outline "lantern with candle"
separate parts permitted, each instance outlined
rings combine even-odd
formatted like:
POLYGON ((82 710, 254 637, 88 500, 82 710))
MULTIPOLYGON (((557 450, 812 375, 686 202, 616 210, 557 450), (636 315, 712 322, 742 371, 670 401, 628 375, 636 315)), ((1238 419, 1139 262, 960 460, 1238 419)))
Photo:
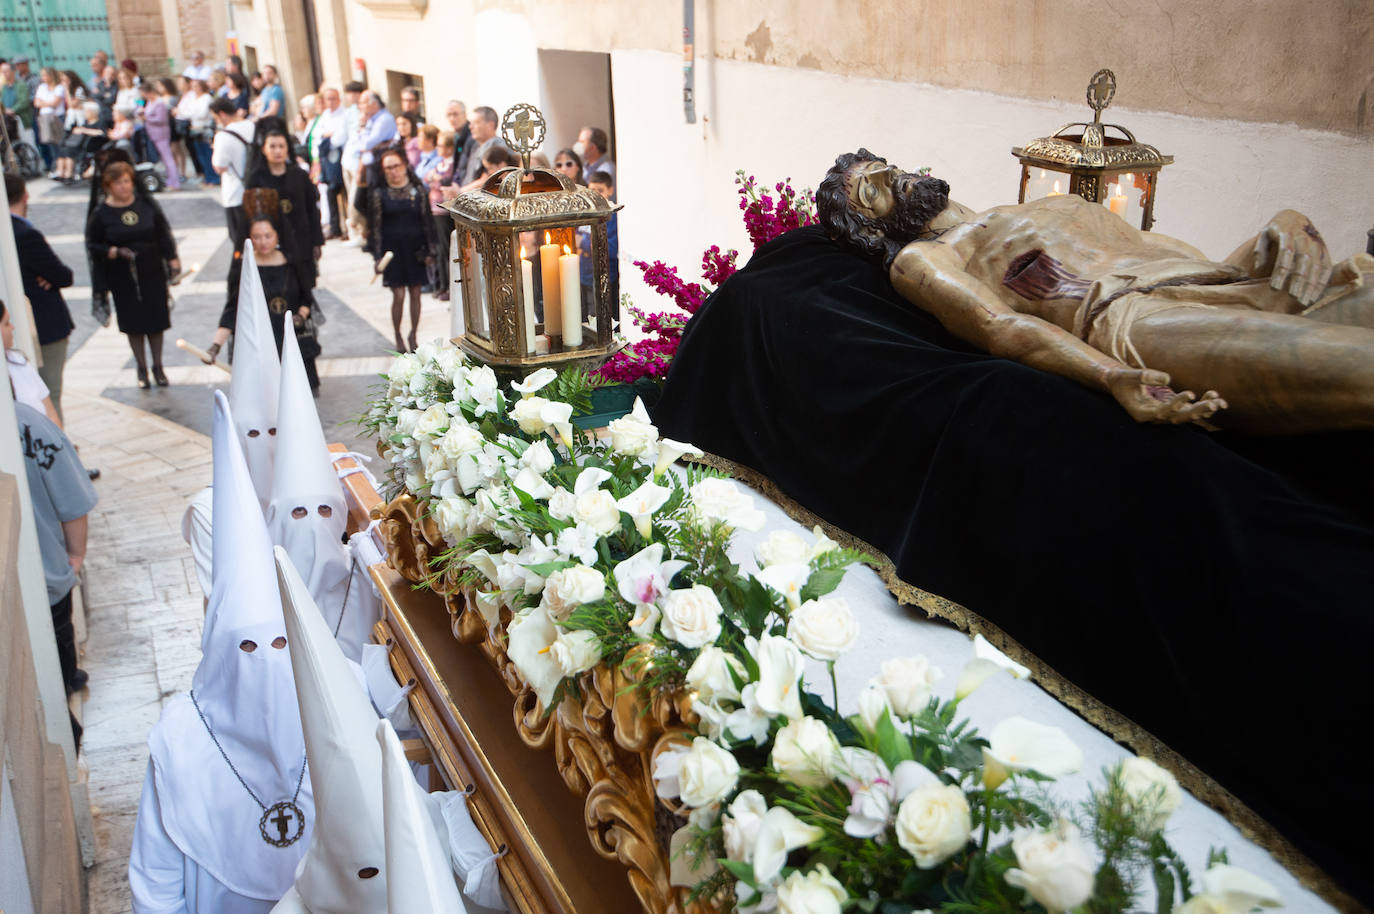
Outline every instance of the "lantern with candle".
POLYGON ((1101 69, 1094 75, 1088 86, 1087 99, 1094 112, 1093 121, 1068 124, 1053 134, 1012 149, 1012 153, 1021 163, 1018 204, 1066 192, 1106 206, 1129 222, 1147 231, 1153 226, 1155 194, 1159 170, 1173 162, 1173 156, 1162 155, 1155 147, 1137 141, 1132 132, 1119 125, 1102 123, 1101 114, 1114 98, 1117 80, 1111 70, 1101 69), (1109 129, 1118 132, 1121 136, 1107 135, 1109 129))
POLYGON ((611 331, 619 304, 612 300, 606 223, 619 208, 594 191, 550 170, 530 168, 530 153, 542 143, 545 130, 543 116, 533 105, 519 104, 506 111, 502 121, 503 139, 522 156, 522 166, 505 168, 490 176, 480 187, 443 204, 455 221, 464 327, 461 345, 471 356, 494 367, 513 369, 576 362, 592 366, 604 361, 618 348, 611 331))

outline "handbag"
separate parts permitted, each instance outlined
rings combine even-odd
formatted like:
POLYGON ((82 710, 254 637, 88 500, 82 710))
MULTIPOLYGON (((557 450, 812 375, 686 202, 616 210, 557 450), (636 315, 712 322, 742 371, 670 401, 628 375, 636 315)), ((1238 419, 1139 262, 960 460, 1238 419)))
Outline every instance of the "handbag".
POLYGON ((93 296, 91 313, 93 317, 101 326, 108 327, 110 322, 112 312, 107 293, 101 293, 93 296))

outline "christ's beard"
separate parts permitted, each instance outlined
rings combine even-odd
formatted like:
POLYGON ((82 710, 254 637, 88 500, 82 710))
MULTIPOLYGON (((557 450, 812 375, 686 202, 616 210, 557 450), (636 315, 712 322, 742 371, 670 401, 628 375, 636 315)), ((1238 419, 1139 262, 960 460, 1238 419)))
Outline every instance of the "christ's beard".
POLYGON ((882 222, 887 237, 903 245, 917 239, 926 229, 930 222, 947 207, 949 186, 942 180, 931 177, 918 177, 908 173, 899 177, 894 184, 895 206, 882 222))

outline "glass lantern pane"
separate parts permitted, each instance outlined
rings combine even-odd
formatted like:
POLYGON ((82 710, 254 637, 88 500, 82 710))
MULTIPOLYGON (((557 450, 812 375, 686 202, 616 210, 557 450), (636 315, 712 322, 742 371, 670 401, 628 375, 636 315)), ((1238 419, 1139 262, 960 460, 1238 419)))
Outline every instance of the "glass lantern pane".
POLYGON ((485 339, 490 339, 488 312, 489 307, 483 259, 477 241, 477 235, 473 232, 466 232, 466 246, 462 256, 463 276, 463 306, 465 317, 465 333, 485 339))
POLYGON ((1069 193, 1071 178, 1069 174, 1041 168, 1030 167, 1025 194, 1025 201, 1028 202, 1050 196, 1069 193))
POLYGON ((1129 224, 1136 227, 1141 225, 1144 209, 1145 196, 1148 187, 1147 176, 1143 173, 1123 172, 1113 174, 1109 173, 1102 176, 1107 189, 1103 196, 1103 204, 1120 216, 1129 224))

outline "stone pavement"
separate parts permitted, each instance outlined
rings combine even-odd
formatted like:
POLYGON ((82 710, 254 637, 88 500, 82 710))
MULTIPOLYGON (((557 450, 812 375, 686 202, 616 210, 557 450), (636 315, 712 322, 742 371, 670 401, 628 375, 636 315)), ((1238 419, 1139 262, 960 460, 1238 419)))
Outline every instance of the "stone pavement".
MULTIPOLYGON (((126 863, 147 761, 146 735, 171 695, 188 688, 199 658, 203 599, 179 524, 189 496, 211 481, 210 417, 213 388, 227 389, 229 374, 203 364, 173 346, 178 335, 205 347, 218 323, 230 253, 217 195, 196 189, 158 196, 176 235, 183 265, 200 264, 200 270, 176 288, 172 330, 166 336, 165 362, 172 387, 138 390, 130 350, 115 326, 99 327, 89 314, 89 281, 82 237, 88 192, 41 181, 30 182, 31 217, 78 276, 67 298, 77 325, 64 374, 63 408, 66 428, 88 466, 100 468, 99 503, 92 514, 86 568, 86 634, 82 664, 91 677, 80 713, 85 727, 82 751, 96 833, 95 864, 88 872, 89 914, 125 914, 131 909, 126 863)), ((329 322, 320 330, 322 395, 318 403, 327 438, 374 453, 349 420, 361 413, 366 392, 390 358, 389 291, 370 284, 371 258, 334 242, 326 246, 319 297, 329 322)), ((448 335, 448 306, 426 295, 420 339, 448 335)))

